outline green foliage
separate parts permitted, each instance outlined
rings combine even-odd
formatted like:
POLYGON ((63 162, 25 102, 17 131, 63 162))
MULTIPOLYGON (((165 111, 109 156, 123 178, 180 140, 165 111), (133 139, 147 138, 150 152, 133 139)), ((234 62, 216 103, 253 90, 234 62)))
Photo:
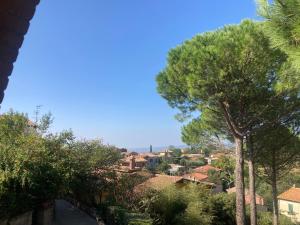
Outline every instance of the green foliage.
POLYGON ((181 166, 187 166, 187 160, 183 158, 183 159, 180 160, 179 163, 181 166))
POLYGON ((153 222, 149 217, 149 216, 144 214, 138 213, 128 213, 128 225, 152 225, 153 223, 153 222))
MULTIPOLYGON (((290 171, 284 175, 277 183, 278 193, 282 193, 290 188, 294 185, 296 185, 296 187, 300 187, 300 177, 299 172, 295 171, 290 171)), ((265 205, 271 210, 273 206, 272 205, 272 189, 271 185, 267 182, 265 178, 257 177, 256 182, 256 192, 264 198, 265 205)))
MULTIPOLYGON (((274 124, 272 124, 272 127, 267 127, 258 131, 255 136, 255 147, 259 152, 256 158, 258 164, 264 168, 264 175, 266 176, 269 183, 272 183, 274 175, 278 180, 286 174, 295 164, 299 160, 300 156, 299 147, 300 147, 299 130, 299 122, 297 117, 293 123, 290 129, 279 125, 274 128, 274 124)), ((293 121, 292 117, 288 120, 293 121)))
POLYGON ((183 198, 184 197, 182 192, 177 192, 179 191, 174 188, 170 188, 159 194, 158 195, 153 197, 151 195, 151 202, 150 202, 146 212, 150 214, 154 221, 154 224, 160 224, 165 225, 170 224, 168 225, 176 224, 180 217, 182 213, 183 213, 187 206, 183 198))
POLYGON ((205 165, 206 163, 204 159, 198 159, 200 160, 196 161, 187 160, 186 165, 188 167, 197 167, 205 165))
MULTIPOLYGON (((209 131, 215 131, 220 129, 224 123, 223 120, 218 120, 219 124, 215 123, 215 118, 223 118, 219 106, 220 101, 226 101, 230 107, 236 107, 235 102, 243 101, 246 107, 251 107, 255 99, 262 101, 268 96, 268 89, 274 84, 269 81, 274 82, 272 71, 278 71, 283 63, 286 59, 285 55, 279 51, 270 48, 269 41, 265 36, 257 24, 250 21, 244 21, 241 25, 235 26, 228 26, 214 32, 209 32, 199 35, 170 51, 168 57, 168 63, 166 67, 157 77, 158 91, 162 97, 166 99, 171 106, 179 109, 184 113, 192 112, 197 110, 201 112, 200 118, 206 121, 203 126, 209 131), (257 87, 262 87, 262 90, 258 90, 257 87)), ((234 119, 240 120, 239 115, 232 112, 236 111, 232 108, 231 112, 234 119)))
POLYGON ((143 201, 147 203, 146 210, 154 220, 154 224, 170 225, 175 224, 189 225, 195 224, 216 225, 231 225, 235 224, 235 200, 233 196, 225 194, 210 195, 207 189, 200 186, 191 185, 181 189, 175 187, 171 187, 159 193, 153 193, 147 196, 148 201, 143 201))
POLYGON ((170 149, 172 152, 172 156, 175 157, 180 157, 182 153, 181 154, 181 149, 179 148, 174 148, 170 149))
POLYGON ((119 207, 112 207, 114 206, 110 207, 111 211, 113 211, 112 213, 114 214, 113 219, 114 217, 114 223, 118 225, 127 225, 128 223, 128 219, 126 213, 126 209, 119 207))
MULTIPOLYGON (((291 83, 283 84, 291 73, 295 77, 300 77, 298 73, 288 67, 288 56, 278 48, 273 48, 268 37, 264 33, 262 24, 244 20, 240 25, 228 26, 213 32, 209 32, 196 36, 173 49, 169 53, 166 67, 157 77, 158 91, 161 96, 166 99, 171 107, 179 109, 182 114, 181 118, 187 118, 196 117, 190 123, 183 128, 183 141, 193 145, 204 145, 206 140, 210 144, 214 143, 214 136, 230 140, 234 139, 237 143, 236 153, 236 164, 235 185, 237 189, 237 201, 242 202, 242 185, 244 181, 242 164, 243 157, 243 147, 241 143, 245 137, 264 130, 256 139, 260 139, 268 134, 262 127, 267 126, 280 125, 287 129, 299 130, 299 90, 294 86, 290 89, 283 88, 291 83)), ((237 222, 243 224, 245 211, 243 204, 238 204, 236 208, 237 216, 237 222)), ((284 158, 286 154, 277 153, 277 158, 284 158)), ((276 144, 277 138, 272 141, 266 140, 276 144)), ((268 161, 263 156, 261 161, 268 161)), ((228 186, 231 185, 229 178, 228 186)), ((277 165, 283 166, 283 163, 277 165)))
POLYGON ((296 68, 300 70, 300 53, 299 55, 300 47, 300 0, 275 0, 271 3, 267 0, 258 0, 258 13, 266 19, 264 25, 265 31, 270 38, 274 47, 278 47, 282 49, 287 52, 296 68))
POLYGON ((223 119, 218 117, 216 114, 208 112, 204 112, 208 109, 203 109, 203 113, 201 118, 196 118, 186 125, 182 127, 182 141, 187 144, 195 148, 200 148, 207 153, 217 149, 222 148, 222 140, 230 137, 226 137, 221 133, 227 133, 224 131, 220 132, 217 128, 226 127, 223 119), (219 125, 222 124, 222 126, 219 125))
MULTIPOLYGON (((207 190, 199 186, 192 185, 185 188, 180 189, 173 187, 168 188, 162 192, 156 193, 158 192, 149 193, 145 195, 146 200, 143 200, 144 210, 153 218, 154 224, 165 225, 196 225, 235 225, 235 194, 227 194, 225 193, 210 195, 207 190)), ((258 215, 258 225, 272 225, 272 214, 269 212, 260 212, 258 215)), ((291 220, 284 216, 280 216, 280 224, 285 225, 292 225, 291 220)), ((247 219, 249 222, 249 215, 247 215, 247 219)))
POLYGON ((128 209, 133 210, 137 210, 137 203, 139 200, 139 196, 134 192, 133 191, 134 189, 137 185, 142 183, 148 179, 150 177, 141 175, 137 174, 123 174, 118 176, 115 180, 113 184, 111 184, 110 188, 114 189, 113 193, 114 191, 113 201, 115 204, 117 203, 128 209))
POLYGON ((52 134, 47 132, 52 119, 50 114, 41 117, 41 119, 35 123, 31 122, 25 114, 11 111, 0 116, 0 217, 9 217, 37 207, 41 204, 48 201, 52 201, 59 196, 66 194, 88 203, 94 203, 96 195, 108 187, 109 179, 114 175, 104 170, 117 162, 120 158, 120 153, 114 147, 103 145, 99 140, 89 141, 75 141, 71 131, 65 131, 59 134, 52 134))
POLYGON ((212 165, 216 167, 216 168, 220 168, 222 170, 220 173, 220 179, 224 181, 224 185, 223 183, 225 189, 232 187, 234 183, 234 177, 235 163, 234 159, 229 157, 223 156, 222 156, 217 160, 212 162, 212 165))
POLYGON ((133 212, 124 207, 117 205, 112 205, 102 204, 97 207, 97 214, 107 223, 105 224, 114 225, 152 225, 152 221, 147 214, 145 214, 137 212, 133 212))
POLYGON ((157 171, 167 174, 169 169, 171 168, 171 167, 168 162, 164 161, 162 161, 156 168, 157 171))
POLYGON ((188 154, 197 154, 201 153, 201 148, 199 146, 195 146, 193 145, 189 148, 184 149, 185 153, 188 154))
POLYGON ((90 205, 96 204, 95 197, 99 195, 103 192, 109 190, 109 193, 113 191, 112 187, 116 177, 115 173, 109 168, 117 163, 121 156, 120 152, 116 150, 116 148, 112 146, 107 146, 103 144, 100 140, 92 140, 88 141, 84 140, 82 141, 76 141, 70 146, 69 165, 70 176, 68 181, 69 185, 69 193, 78 200, 90 205))
POLYGON ((0 200, 1 216, 9 217, 34 207, 40 203, 54 199, 58 193, 63 181, 60 176, 60 172, 56 169, 50 160, 48 160, 50 150, 45 142, 41 132, 31 123, 25 114, 18 113, 11 111, 9 113, 3 114, 0 118, 0 200))
MULTIPOLYGON (((260 212, 258 215, 258 224, 261 225, 271 225, 273 224, 272 219, 272 214, 269 212, 260 212)), ((282 225, 295 225, 295 223, 294 223, 287 217, 283 215, 280 215, 279 220, 279 224, 282 225)))
POLYGON ((198 159, 200 160, 194 161, 195 160, 181 159, 179 162, 179 164, 188 168, 193 168, 201 166, 206 165, 206 163, 205 159, 201 158, 198 159))
POLYGON ((129 221, 128 225, 151 225, 153 224, 152 221, 153 220, 145 219, 139 219, 137 220, 129 221))

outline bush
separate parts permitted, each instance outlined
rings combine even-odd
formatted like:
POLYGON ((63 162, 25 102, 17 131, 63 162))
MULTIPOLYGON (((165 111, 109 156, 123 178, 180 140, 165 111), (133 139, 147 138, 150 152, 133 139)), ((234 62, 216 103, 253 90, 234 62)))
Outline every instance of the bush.
POLYGON ((169 169, 172 167, 167 163, 169 162, 163 161, 156 167, 156 169, 157 171, 167 174, 169 169))
POLYGON ((60 196, 67 194, 80 201, 93 204, 95 200, 95 196, 101 191, 107 190, 110 183, 111 173, 104 170, 118 161, 120 157, 120 152, 116 151, 114 147, 104 145, 101 141, 97 140, 89 141, 75 141, 72 132, 67 131, 54 135, 46 132, 51 120, 49 115, 43 116, 40 122, 32 124, 25 114, 11 112, 0 116, 0 217, 8 217, 39 207, 40 204, 51 201, 60 196))
POLYGON ((128 225, 152 225, 153 223, 154 222, 150 219, 148 215, 139 213, 129 213, 128 216, 128 225))
POLYGON ((111 220, 107 220, 108 224, 117 225, 127 225, 128 223, 128 218, 126 209, 123 208, 119 206, 110 206, 108 209, 108 216, 110 219, 111 220))
POLYGON ((189 185, 183 188, 170 187, 156 194, 146 196, 147 199, 143 201, 145 212, 149 213, 154 222, 152 223, 159 225, 193 225, 197 224, 202 225, 235 225, 235 200, 234 195, 223 194, 211 195, 207 189, 201 186, 193 185, 189 185))
MULTIPOLYGON (((258 215, 258 224, 261 225, 270 225, 274 224, 272 222, 272 213, 268 212, 260 212, 258 215)), ((283 215, 280 215, 279 220, 279 224, 282 225, 295 225, 289 218, 283 215)))
POLYGON ((55 198, 62 183, 61 176, 52 163, 49 153, 49 149, 45 144, 42 134, 38 128, 30 126, 28 118, 23 114, 12 112, 0 116, 0 208, 1 216, 10 217, 24 212, 35 207, 41 203, 55 198))
POLYGON ((152 225, 152 221, 148 215, 140 213, 136 213, 130 212, 125 208, 121 206, 112 206, 108 204, 103 204, 98 206, 97 211, 97 212, 104 221, 109 225, 152 225))
POLYGON ((181 159, 179 163, 181 163, 179 164, 185 166, 190 167, 197 167, 202 166, 206 164, 205 160, 204 160, 200 158, 198 161, 194 161, 183 159, 181 159))
POLYGON ((2 217, 3 218, 9 218, 23 213, 31 209, 32 208, 33 200, 22 188, 19 184, 19 182, 11 178, 9 179, 1 180, 0 183, 0 221, 2 217))

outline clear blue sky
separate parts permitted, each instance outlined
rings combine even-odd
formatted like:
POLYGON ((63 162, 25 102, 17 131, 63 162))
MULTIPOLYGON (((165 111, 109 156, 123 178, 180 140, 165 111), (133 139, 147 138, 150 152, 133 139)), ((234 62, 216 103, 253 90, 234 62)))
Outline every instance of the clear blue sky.
POLYGON ((256 18, 254 0, 108 0, 45 0, 40 3, 20 53, 5 96, 1 111, 6 111, 10 108, 28 113, 31 118, 36 105, 43 105, 42 112, 51 111, 55 118, 53 130, 58 131, 71 128, 78 137, 101 138, 106 142, 121 147, 132 147, 176 145, 181 145, 180 130, 181 124, 173 118, 177 111, 170 108, 165 101, 156 92, 155 76, 164 67, 168 50, 199 33, 215 29, 225 24, 238 23, 244 18, 256 18))

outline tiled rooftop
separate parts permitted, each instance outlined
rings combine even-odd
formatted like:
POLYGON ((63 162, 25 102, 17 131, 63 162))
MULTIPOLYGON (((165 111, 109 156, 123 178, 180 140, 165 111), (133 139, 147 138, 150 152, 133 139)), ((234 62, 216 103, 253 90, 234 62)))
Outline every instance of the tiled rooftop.
POLYGON ((221 169, 212 166, 210 165, 204 165, 206 166, 201 166, 194 169, 195 172, 207 174, 209 170, 221 171, 219 170, 221 169))
POLYGON ((190 173, 192 174, 188 174, 184 175, 184 178, 190 180, 200 181, 204 181, 207 180, 208 176, 204 174, 200 173, 190 173))
POLYGON ((183 178, 178 176, 159 175, 157 175, 154 177, 149 179, 143 183, 139 185, 134 189, 137 191, 142 191, 148 188, 151 188, 157 190, 161 190, 173 184, 175 184, 183 180, 183 178))
POLYGON ((278 199, 285 200, 289 201, 298 202, 300 203, 300 188, 293 187, 288 190, 284 192, 278 196, 278 199))

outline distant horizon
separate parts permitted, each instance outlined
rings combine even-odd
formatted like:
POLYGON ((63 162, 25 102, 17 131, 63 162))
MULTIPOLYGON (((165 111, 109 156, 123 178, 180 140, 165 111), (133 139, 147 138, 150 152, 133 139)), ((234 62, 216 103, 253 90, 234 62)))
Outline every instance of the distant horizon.
MULTIPOLYGON (((166 149, 171 146, 174 146, 176 148, 185 148, 190 146, 186 145, 180 145, 176 146, 172 145, 168 145, 166 146, 152 146, 152 151, 154 152, 158 152, 166 149)), ((129 151, 127 152, 132 152, 132 151, 141 153, 142 152, 150 152, 150 144, 148 148, 146 147, 139 147, 129 148, 125 148, 129 151)))

